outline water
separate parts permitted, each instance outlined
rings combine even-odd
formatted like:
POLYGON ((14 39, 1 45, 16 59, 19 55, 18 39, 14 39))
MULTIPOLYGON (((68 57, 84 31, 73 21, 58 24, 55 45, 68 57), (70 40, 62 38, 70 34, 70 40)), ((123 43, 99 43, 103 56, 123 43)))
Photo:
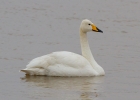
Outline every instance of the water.
POLYGON ((83 0, 56 0, 58 1, 50 0, 29 0, 20 1, 18 0, 1 0, 0 7, 0 65, 1 63, 0 71, 0 94, 1 100, 57 100, 111 100, 131 100, 133 99, 138 100, 140 97, 140 73, 140 53, 140 36, 139 32, 140 22, 139 16, 140 4, 140 0, 107 0, 103 1, 83 0), (69 51, 81 54, 80 48, 79 37, 78 32, 80 23, 83 18, 87 18, 94 22, 97 26, 99 28, 105 32, 103 33, 88 33, 89 41, 92 52, 97 62, 105 69, 106 75, 101 77, 56 77, 34 76, 25 76, 24 73, 19 73, 19 70, 25 68, 26 64, 32 59, 39 56, 50 53, 54 51, 63 51, 61 50, 69 51))

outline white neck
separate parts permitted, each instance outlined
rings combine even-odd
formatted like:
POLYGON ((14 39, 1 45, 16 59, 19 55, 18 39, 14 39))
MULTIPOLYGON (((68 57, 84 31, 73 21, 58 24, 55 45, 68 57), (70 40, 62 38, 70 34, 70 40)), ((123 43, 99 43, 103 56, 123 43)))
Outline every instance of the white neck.
POLYGON ((80 30, 80 38, 81 46, 82 54, 90 63, 93 67, 95 66, 96 62, 93 57, 90 49, 87 37, 87 33, 85 33, 80 30))
POLYGON ((100 67, 94 59, 91 52, 88 41, 87 37, 87 33, 84 33, 81 29, 80 32, 80 36, 81 48, 83 57, 85 57, 90 63, 93 68, 100 74, 104 75, 104 71, 102 67, 100 67))

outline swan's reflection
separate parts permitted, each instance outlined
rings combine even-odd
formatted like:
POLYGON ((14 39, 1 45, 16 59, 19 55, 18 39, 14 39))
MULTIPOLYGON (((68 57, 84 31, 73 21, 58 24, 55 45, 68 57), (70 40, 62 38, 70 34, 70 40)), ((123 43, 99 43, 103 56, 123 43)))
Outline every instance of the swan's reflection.
POLYGON ((99 96, 97 95, 99 94, 97 93, 102 91, 102 89, 100 85, 103 81, 103 76, 97 77, 54 77, 38 76, 26 76, 22 78, 20 78, 24 81, 28 83, 33 86, 41 87, 46 88, 58 90, 69 91, 78 92, 79 97, 82 99, 87 99, 88 97, 88 100, 90 95, 91 97, 91 95, 95 97, 99 96), (79 93, 80 91, 80 95, 79 93))

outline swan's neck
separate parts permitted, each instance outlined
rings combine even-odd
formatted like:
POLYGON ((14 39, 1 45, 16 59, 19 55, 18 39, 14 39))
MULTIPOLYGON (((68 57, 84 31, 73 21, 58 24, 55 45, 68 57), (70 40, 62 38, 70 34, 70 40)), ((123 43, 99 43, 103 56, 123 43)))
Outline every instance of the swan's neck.
POLYGON ((105 73, 102 67, 99 65, 97 63, 94 59, 91 52, 88 41, 87 37, 87 33, 82 32, 82 30, 80 30, 80 36, 81 48, 83 57, 85 57, 89 62, 93 68, 97 73, 97 75, 105 75, 105 73))
POLYGON ((98 66, 97 62, 95 61, 92 55, 89 45, 87 37, 87 33, 85 33, 80 30, 80 38, 81 46, 82 54, 90 63, 94 68, 98 66))

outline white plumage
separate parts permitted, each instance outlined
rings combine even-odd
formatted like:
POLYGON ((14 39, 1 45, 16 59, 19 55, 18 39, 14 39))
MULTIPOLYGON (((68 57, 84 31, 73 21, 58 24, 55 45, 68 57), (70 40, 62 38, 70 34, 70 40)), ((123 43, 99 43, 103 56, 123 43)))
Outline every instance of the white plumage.
POLYGON ((92 22, 86 19, 82 21, 80 28, 80 37, 81 43, 82 55, 81 55, 66 51, 54 52, 50 54, 39 57, 38 57, 34 59, 27 65, 25 69, 21 70, 27 74, 32 75, 39 75, 56 76, 95 76, 104 75, 105 73, 102 67, 97 64, 93 57, 88 44, 87 37, 87 32, 90 31, 103 32, 95 26, 92 22))

